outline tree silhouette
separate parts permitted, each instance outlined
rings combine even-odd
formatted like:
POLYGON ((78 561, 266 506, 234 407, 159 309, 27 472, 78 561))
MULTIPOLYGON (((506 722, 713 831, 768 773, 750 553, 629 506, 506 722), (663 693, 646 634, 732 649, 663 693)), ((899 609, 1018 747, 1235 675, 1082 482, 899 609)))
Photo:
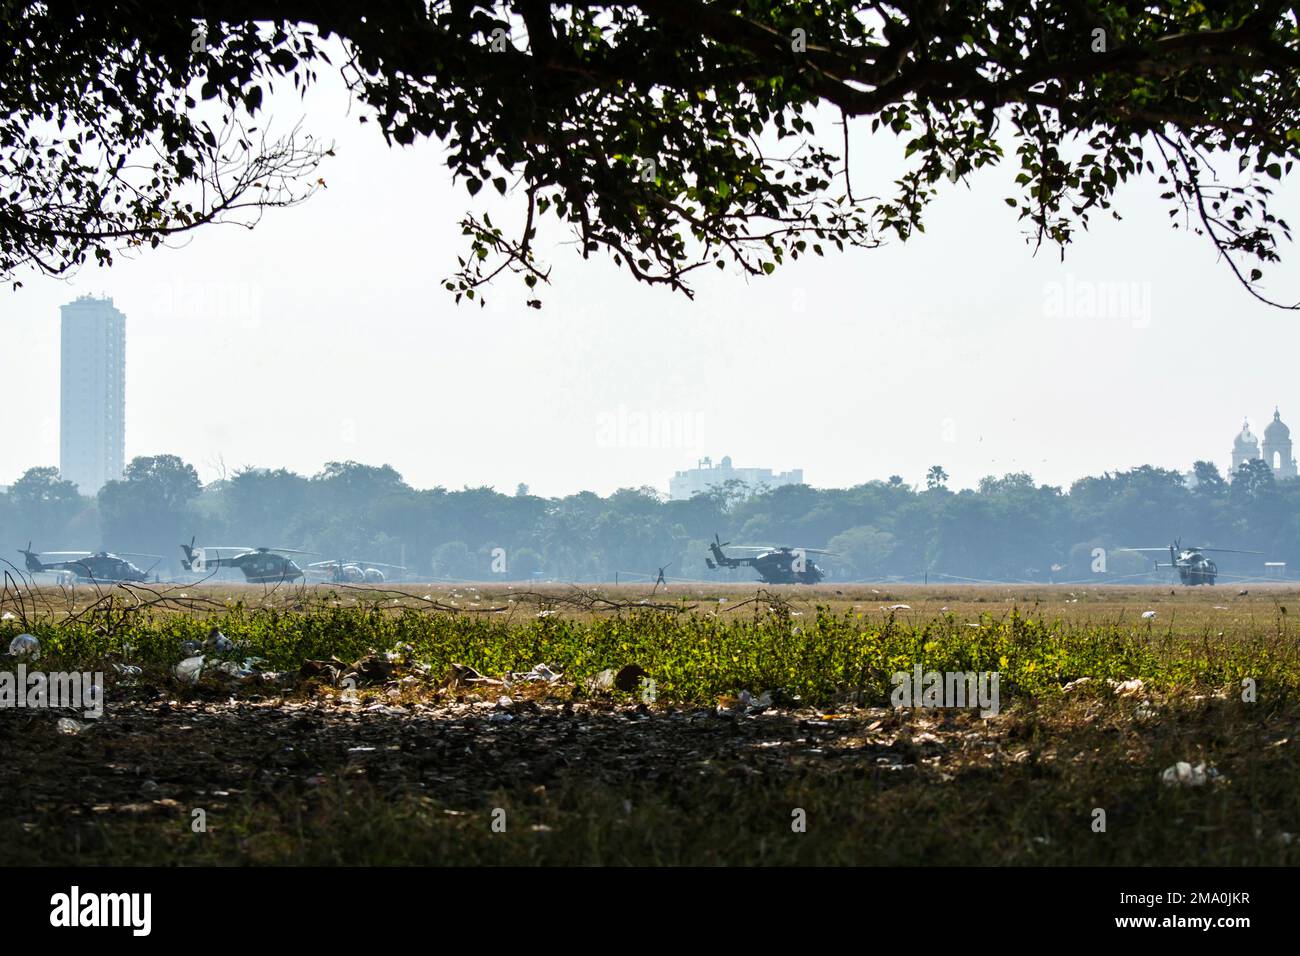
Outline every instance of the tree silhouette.
POLYGON ((315 165, 328 150, 299 136, 265 142, 257 130, 267 88, 314 83, 330 42, 342 46, 342 74, 389 141, 400 146, 426 136, 445 142, 450 172, 474 197, 487 186, 518 197, 519 223, 508 230, 480 211, 460 222, 471 248, 446 286, 458 297, 475 298, 493 277, 514 272, 533 291, 550 276, 534 245, 543 219, 574 232, 581 256, 607 255, 637 279, 692 294, 688 279, 697 269, 717 266, 759 277, 800 256, 907 239, 924 228, 924 210, 941 190, 1011 156, 1019 192, 1005 200, 1036 242, 1065 246, 1096 214, 1109 213, 1119 184, 1142 174, 1162 184, 1173 227, 1201 234, 1250 292, 1270 303, 1261 281, 1290 227, 1270 210, 1271 185, 1291 171, 1300 149, 1300 17, 1294 3, 1193 1, 863 4, 834 0, 618 0, 556 4, 536 0, 294 0, 177 0, 165 5, 13 0, 0 11, 0 215, 0 277, 29 266, 55 273, 230 217, 250 225, 264 207, 295 204, 316 188, 315 165), (865 134, 894 136, 902 153, 889 192, 869 196, 854 188, 849 150, 855 121, 865 134), (194 118, 200 100, 220 107, 216 126, 194 118))

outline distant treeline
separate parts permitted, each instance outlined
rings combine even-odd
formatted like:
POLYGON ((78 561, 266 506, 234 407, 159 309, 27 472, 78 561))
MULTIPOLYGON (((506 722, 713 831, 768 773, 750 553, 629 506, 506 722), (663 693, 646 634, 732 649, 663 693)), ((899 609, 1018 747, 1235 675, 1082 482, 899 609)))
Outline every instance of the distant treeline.
POLYGON ((415 490, 392 467, 333 461, 311 478, 285 470, 248 469, 203 486, 194 468, 173 455, 133 459, 122 481, 110 482, 93 498, 84 497, 52 467, 30 469, 0 497, 0 528, 14 550, 31 542, 36 550, 105 550, 162 555, 158 570, 164 577, 179 573, 180 544, 195 536, 199 545, 304 548, 329 558, 405 564, 419 578, 589 581, 636 580, 666 565, 668 577, 751 581, 751 571, 713 572, 705 568, 706 544, 716 534, 736 544, 829 548, 837 556, 820 559, 829 580, 1032 581, 1140 581, 1154 558, 1115 549, 1165 546, 1180 537, 1184 544, 1258 550, 1262 556, 1226 556, 1218 562, 1225 575, 1263 576, 1265 560, 1300 568, 1300 481, 1276 481, 1265 461, 1252 461, 1226 480, 1212 463, 1196 462, 1194 488, 1178 472, 1147 466, 1078 480, 1068 489, 1036 484, 1028 473, 984 478, 976 489, 949 491, 942 467, 932 467, 924 488, 908 486, 897 476, 844 489, 816 489, 802 484, 757 491, 734 482, 685 501, 666 501, 652 488, 622 489, 604 498, 588 491, 556 499, 533 496, 523 484, 509 495, 487 487, 415 490))

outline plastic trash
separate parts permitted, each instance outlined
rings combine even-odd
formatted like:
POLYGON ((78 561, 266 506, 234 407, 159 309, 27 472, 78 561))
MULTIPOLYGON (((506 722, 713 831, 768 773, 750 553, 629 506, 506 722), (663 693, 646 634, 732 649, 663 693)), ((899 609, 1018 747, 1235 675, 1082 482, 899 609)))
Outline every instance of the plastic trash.
POLYGON ((232 661, 225 661, 218 664, 215 669, 217 673, 221 674, 236 680, 246 680, 252 677, 256 676, 255 672, 232 661))
POLYGON ((1144 682, 1139 678, 1135 678, 1121 682, 1113 680, 1108 681, 1110 687, 1117 696, 1126 697, 1139 696, 1144 692, 1145 688, 1144 682))
POLYGON ((755 696, 749 690, 742 690, 739 695, 739 703, 741 707, 747 710, 762 710, 772 706, 772 696, 770 691, 764 691, 759 695, 755 696))
POLYGON ((1218 770, 1209 767, 1203 762, 1194 766, 1185 761, 1179 761, 1162 772, 1161 779, 1163 784, 1170 786, 1183 786, 1192 787, 1203 786, 1208 782, 1219 777, 1218 770))
POLYGON ((538 682, 553 683, 561 679, 561 674, 552 670, 544 663, 540 663, 527 672, 512 672, 507 675, 507 683, 529 683, 538 682))
POLYGON ((181 651, 185 657, 192 657, 198 655, 202 649, 200 642, 192 640, 188 640, 181 643, 181 651))
POLYGON ((217 627, 213 627, 204 643, 204 647, 208 652, 219 653, 225 653, 233 650, 234 646, 233 642, 220 631, 217 627))
POLYGON ((494 678, 486 677, 468 665, 454 663, 451 665, 452 671, 452 685, 455 686, 463 683, 468 684, 483 684, 489 686, 503 686, 504 682, 494 678))
POLYGON ((84 729, 85 725, 71 718, 64 717, 57 720, 56 727, 59 732, 66 735, 75 735, 84 729))
POLYGON ((9 654, 18 657, 28 658, 32 660, 38 660, 41 655, 41 648, 39 640, 34 635, 23 633, 16 636, 9 645, 9 654))
POLYGON ((1152 610, 1149 610, 1142 612, 1141 617, 1144 620, 1153 620, 1156 616, 1156 611, 1152 610))
POLYGON ((189 657, 181 661, 176 667, 174 672, 176 677, 184 683, 191 685, 197 683, 205 663, 205 659, 203 655, 189 657))

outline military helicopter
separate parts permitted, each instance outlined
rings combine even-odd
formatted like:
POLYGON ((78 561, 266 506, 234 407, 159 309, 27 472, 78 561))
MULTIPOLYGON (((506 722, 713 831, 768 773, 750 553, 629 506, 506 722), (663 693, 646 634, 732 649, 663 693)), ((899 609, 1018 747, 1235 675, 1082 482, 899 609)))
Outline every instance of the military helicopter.
POLYGON ((242 571, 247 581, 256 584, 270 584, 294 581, 305 577, 304 570, 286 555, 316 553, 297 549, 230 547, 205 547, 195 549, 193 537, 189 545, 181 544, 184 557, 182 564, 186 570, 204 573, 224 567, 234 567, 242 571))
POLYGON ((96 583, 142 582, 148 581, 148 575, 162 558, 158 555, 148 555, 123 552, 134 557, 155 558, 153 564, 144 571, 120 555, 104 551, 34 552, 29 541, 28 549, 18 549, 24 555, 27 569, 30 573, 55 573, 72 574, 77 581, 96 583), (41 560, 42 555, 69 559, 46 563, 41 560))
POLYGON ((384 570, 401 572, 408 571, 406 567, 378 562, 340 559, 313 563, 306 566, 305 570, 312 574, 323 574, 331 583, 384 583, 388 578, 384 570))
POLYGON ((1214 548, 1208 548, 1189 546, 1184 548, 1177 538, 1174 543, 1166 548, 1128 548, 1116 549, 1122 551, 1163 553, 1167 550, 1170 556, 1170 564, 1165 565, 1155 562, 1155 570, 1165 568, 1177 570, 1182 585, 1193 586, 1205 584, 1213 585, 1219 572, 1214 561, 1207 557, 1207 553, 1261 554, 1264 552, 1214 548))
POLYGON ((824 578, 824 571, 806 557, 811 554, 831 554, 832 552, 816 549, 763 546, 735 546, 736 550, 754 551, 758 553, 742 557, 730 557, 721 550, 732 545, 728 542, 722 542, 716 533, 715 540, 709 547, 713 557, 704 559, 710 570, 748 566, 755 568, 759 575, 761 582, 769 584, 816 584, 824 578))

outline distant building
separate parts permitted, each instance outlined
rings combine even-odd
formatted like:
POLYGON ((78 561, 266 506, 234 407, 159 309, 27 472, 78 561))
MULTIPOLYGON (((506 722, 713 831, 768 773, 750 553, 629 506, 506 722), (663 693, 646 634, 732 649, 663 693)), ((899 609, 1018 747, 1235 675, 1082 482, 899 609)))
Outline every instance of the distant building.
POLYGON ((60 472, 63 478, 76 484, 82 495, 94 495, 106 482, 121 478, 124 466, 125 398, 125 316, 114 307, 112 300, 83 296, 61 308, 60 472))
POLYGON ((1264 439, 1262 447, 1262 456, 1273 470, 1276 478, 1293 478, 1297 476, 1297 464, 1292 454, 1292 444, 1289 433, 1289 428, 1281 421, 1279 412, 1276 407, 1273 421, 1264 429, 1264 439))
POLYGON ((1234 438, 1232 457, 1232 474, 1236 473, 1240 466, 1248 461, 1260 458, 1259 441, 1251 431, 1248 421, 1244 421, 1242 431, 1234 438))
POLYGON ((1294 457, 1289 429, 1280 419, 1280 412, 1275 408, 1273 421, 1265 428, 1262 446, 1250 429, 1248 422, 1244 422, 1242 430, 1234 440, 1232 456, 1232 473, 1236 473, 1240 466, 1250 460, 1262 459, 1268 463, 1276 479, 1297 478, 1297 463, 1294 457))
POLYGON ((730 456, 724 456, 716 466, 709 457, 700 460, 695 468, 676 472, 670 481, 669 491, 671 500, 685 500, 712 487, 720 486, 729 481, 737 480, 751 486, 769 488, 792 484, 803 484, 803 469, 794 469, 788 472, 774 473, 771 469, 759 468, 734 468, 730 456))

